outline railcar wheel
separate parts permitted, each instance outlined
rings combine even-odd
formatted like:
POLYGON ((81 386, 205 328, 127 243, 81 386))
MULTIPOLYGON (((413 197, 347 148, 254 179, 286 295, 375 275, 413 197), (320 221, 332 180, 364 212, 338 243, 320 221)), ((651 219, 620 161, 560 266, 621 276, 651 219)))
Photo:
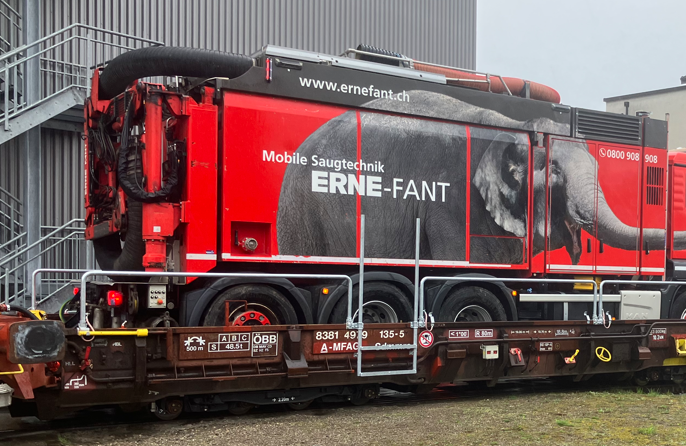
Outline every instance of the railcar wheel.
POLYGON ((229 301, 229 315, 228 319, 229 325, 243 326, 262 325, 293 325, 298 323, 297 315, 292 305, 282 294, 272 287, 265 285, 244 284, 229 288, 216 298, 209 307, 202 323, 203 326, 224 326, 226 315, 226 302, 229 301))
POLYGON ((291 403, 287 403, 287 406, 291 409, 297 411, 305 410, 306 409, 311 405, 314 400, 309 400, 307 401, 291 403))
POLYGON ((251 411, 255 406, 255 405, 249 403, 243 402, 231 402, 228 406, 228 411, 233 415, 238 415, 236 416, 244 415, 251 411))
POLYGON ((155 416, 159 419, 163 421, 170 421, 175 419, 182 413, 183 409, 183 399, 176 397, 160 399, 156 404, 156 408, 154 412, 155 416))
POLYGON ((505 321, 507 318, 504 308, 500 302, 492 292, 483 288, 475 286, 469 286, 453 290, 449 293, 439 311, 438 322, 478 322, 505 321))
POLYGON ((634 374, 633 379, 634 384, 638 386, 643 387, 647 386, 649 384, 650 380, 647 373, 643 371, 634 374))
MULTIPOLYGON (((411 321, 413 317, 413 310, 408 298, 399 287, 387 282, 371 282, 364 284, 364 300, 362 312, 364 323, 394 323, 411 321)), ((348 302, 346 293, 335 305, 329 319, 329 323, 346 323, 347 311, 348 302)), ((359 288, 356 284, 353 289, 353 320, 356 321, 358 317, 359 288)))

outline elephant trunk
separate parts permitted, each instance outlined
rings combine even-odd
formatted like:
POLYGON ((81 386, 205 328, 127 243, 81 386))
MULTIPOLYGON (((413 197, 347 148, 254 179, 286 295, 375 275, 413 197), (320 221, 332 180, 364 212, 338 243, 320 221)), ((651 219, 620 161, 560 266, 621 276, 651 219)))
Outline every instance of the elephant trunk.
MULTIPOLYGON (((628 225, 622 222, 609 207, 601 190, 598 190, 598 197, 597 222, 597 236, 598 240, 612 247, 628 250, 640 250, 639 241, 640 232, 639 228, 628 225)), ((647 228, 643 230, 643 242, 652 250, 665 250, 665 239, 666 231, 662 229, 647 228)))

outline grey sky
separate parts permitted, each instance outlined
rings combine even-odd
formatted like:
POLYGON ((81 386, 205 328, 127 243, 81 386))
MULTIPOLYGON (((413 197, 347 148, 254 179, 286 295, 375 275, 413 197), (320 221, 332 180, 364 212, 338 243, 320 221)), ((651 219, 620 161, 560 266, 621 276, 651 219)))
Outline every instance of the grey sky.
POLYGON ((503 75, 523 78, 548 85, 559 91, 565 104, 602 110, 606 109, 602 98, 680 85, 679 78, 686 73, 686 1, 674 0, 573 0, 567 1, 547 0, 477 0, 477 69, 503 75))

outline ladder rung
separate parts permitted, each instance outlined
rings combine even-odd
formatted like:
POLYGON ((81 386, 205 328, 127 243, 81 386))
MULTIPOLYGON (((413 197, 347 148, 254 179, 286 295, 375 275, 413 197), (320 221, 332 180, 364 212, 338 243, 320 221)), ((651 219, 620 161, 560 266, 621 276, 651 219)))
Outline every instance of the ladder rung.
POLYGON ((363 372, 358 372, 358 376, 363 377, 381 376, 394 375, 400 375, 415 374, 417 370, 411 369, 405 370, 399 370, 385 371, 363 372))
POLYGON ((416 350, 416 344, 393 344, 391 345, 369 346, 361 346, 360 351, 374 351, 397 350, 416 350))

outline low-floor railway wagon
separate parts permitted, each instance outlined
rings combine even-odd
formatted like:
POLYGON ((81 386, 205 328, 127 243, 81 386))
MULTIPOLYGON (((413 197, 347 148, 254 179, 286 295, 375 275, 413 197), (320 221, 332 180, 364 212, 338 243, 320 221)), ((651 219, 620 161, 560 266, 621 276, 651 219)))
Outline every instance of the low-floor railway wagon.
POLYGON ((376 395, 380 385, 419 391, 458 380, 495 382, 504 377, 573 376, 577 381, 601 373, 621 373, 641 381, 684 378, 686 358, 686 294, 680 281, 686 277, 686 154, 667 152, 667 122, 656 119, 613 114, 561 105, 557 92, 542 84, 435 65, 364 45, 338 56, 267 46, 251 57, 183 48, 147 48, 123 54, 96 70, 85 106, 84 171, 87 238, 93 241, 100 272, 88 272, 56 315, 45 315, 9 304, 0 318, 0 378, 13 389, 11 412, 50 418, 62 410, 102 404, 150 405, 160 418, 173 418, 183 410, 204 411, 227 408, 237 413, 259 404, 286 403, 300 409, 316 398, 364 401, 376 395))

